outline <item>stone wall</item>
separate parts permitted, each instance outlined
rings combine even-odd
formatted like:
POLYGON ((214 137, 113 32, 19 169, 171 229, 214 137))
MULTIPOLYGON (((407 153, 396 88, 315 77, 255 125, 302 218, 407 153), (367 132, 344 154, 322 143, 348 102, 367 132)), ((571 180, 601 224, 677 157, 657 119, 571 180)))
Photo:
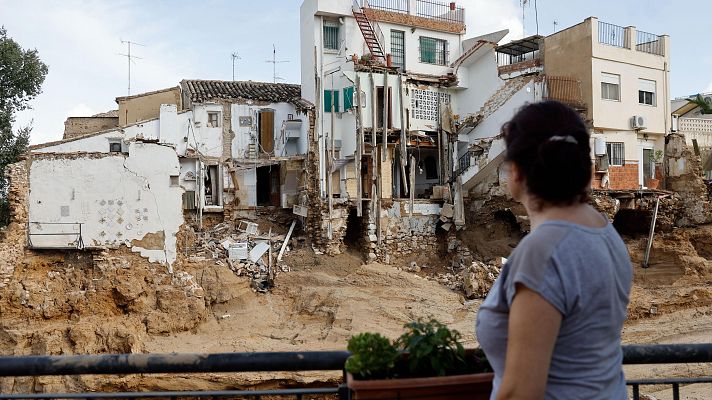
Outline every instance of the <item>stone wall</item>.
POLYGON ((694 154, 691 148, 686 145, 684 134, 671 134, 666 137, 665 159, 664 163, 666 170, 666 179, 665 183, 666 189, 673 191, 679 196, 683 205, 683 214, 676 224, 680 226, 686 226, 702 224, 712 222, 712 205, 707 196, 707 188, 702 178, 702 174, 700 158, 694 154))
POLYGON ((10 224, 6 227, 0 229, 0 288, 6 286, 12 277, 16 263, 24 258, 24 252, 27 242, 28 207, 29 189, 29 160, 23 160, 7 166, 5 173, 8 180, 8 197, 10 213, 10 224))
POLYGON ((65 127, 64 132, 63 139, 68 139, 73 138, 87 134, 111 129, 118 126, 118 117, 68 117, 64 123, 65 127))

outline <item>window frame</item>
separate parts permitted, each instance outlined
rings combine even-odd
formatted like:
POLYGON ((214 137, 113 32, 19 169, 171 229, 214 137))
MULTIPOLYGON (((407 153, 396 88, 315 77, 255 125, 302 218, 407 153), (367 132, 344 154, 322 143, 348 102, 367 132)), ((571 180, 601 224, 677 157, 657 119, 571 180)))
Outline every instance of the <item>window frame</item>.
POLYGON ((419 61, 422 63, 441 66, 448 66, 448 57, 449 53, 448 48, 448 40, 435 38, 426 36, 419 36, 419 61), (428 41, 433 41, 430 43, 434 46, 434 50, 432 52, 432 58, 428 57, 428 59, 425 58, 424 55, 430 53, 425 50, 424 42, 428 41), (442 49, 438 49, 438 44, 442 42, 442 49), (441 55, 442 60, 438 60, 438 55, 441 55))
POLYGON ((655 107, 657 106, 657 82, 654 80, 639 78, 638 81, 638 104, 655 107), (650 103, 646 102, 646 95, 649 95, 650 99, 650 103), (653 91, 645 90, 645 89, 653 88, 653 91))
POLYGON ((606 150, 608 161, 609 166, 625 166, 625 142, 606 142, 606 150), (620 157, 614 160, 614 156, 613 145, 620 146, 620 157), (613 162, 620 160, 620 163, 613 162))
POLYGON ((207 127, 212 128, 220 128, 220 121, 221 113, 218 111, 207 111, 207 119, 206 123, 207 127), (211 116, 215 116, 215 124, 212 123, 212 120, 211 116))
POLYGON ((121 142, 122 141, 117 141, 113 140, 115 141, 109 141, 109 153, 123 153, 123 146, 121 142), (115 146, 118 146, 118 150, 117 151, 115 146))
POLYGON ((334 101, 334 112, 338 113, 342 111, 340 111, 340 95, 339 97, 340 89, 324 89, 324 112, 328 113, 332 112, 332 105, 331 96, 335 96, 334 101))
POLYGON ((340 42, 341 28, 340 24, 338 20, 324 19, 322 26, 322 47, 325 52, 338 52, 340 47, 340 42), (327 28, 335 29, 335 38, 333 33, 330 35, 327 34, 327 28), (332 39, 336 40, 332 43, 330 40, 332 39))
POLYGON ((608 101, 614 101, 621 102, 621 76, 618 74, 603 72, 601 74, 601 99, 608 101), (617 98, 611 98, 610 94, 612 86, 617 88, 617 98), (610 82, 614 80, 617 82, 610 82))
POLYGON ((406 39, 406 35, 405 31, 394 29, 390 29, 390 46, 392 57, 392 65, 396 67, 401 71, 405 71, 406 63, 406 45, 405 41, 406 39), (400 35, 400 48, 394 47, 394 34, 396 36, 400 35), (398 62, 399 56, 402 61, 401 63, 398 62))

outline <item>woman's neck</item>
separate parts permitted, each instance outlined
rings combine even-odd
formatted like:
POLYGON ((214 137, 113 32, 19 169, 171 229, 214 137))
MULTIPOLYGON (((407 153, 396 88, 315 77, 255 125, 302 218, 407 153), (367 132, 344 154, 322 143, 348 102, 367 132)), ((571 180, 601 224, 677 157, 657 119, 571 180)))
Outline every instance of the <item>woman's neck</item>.
POLYGON ((532 230, 547 221, 565 221, 589 227, 596 228, 605 227, 608 222, 601 214, 588 204, 584 203, 577 203, 565 206, 553 206, 551 205, 542 207, 530 198, 526 198, 523 202, 530 220, 532 230))

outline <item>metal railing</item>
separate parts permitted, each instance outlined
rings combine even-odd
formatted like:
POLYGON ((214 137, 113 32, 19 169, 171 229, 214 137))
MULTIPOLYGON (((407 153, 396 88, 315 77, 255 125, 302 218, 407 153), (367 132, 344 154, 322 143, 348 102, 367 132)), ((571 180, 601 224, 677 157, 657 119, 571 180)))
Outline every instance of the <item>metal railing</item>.
POLYGON ((388 11, 392 12, 405 13, 407 14, 410 13, 410 0, 368 0, 364 6, 369 8, 388 11))
POLYGON ((457 6, 455 2, 451 2, 447 4, 429 0, 416 0, 416 11, 415 15, 420 17, 461 24, 465 23, 464 8, 457 6))
POLYGON ((625 28, 621 26, 616 25, 599 21, 598 24, 598 29, 599 43, 623 48, 627 47, 626 45, 625 28))
POLYGON ((455 176, 459 176, 460 175, 471 166, 472 157, 473 155, 470 150, 467 150, 458 160, 458 168, 456 172, 455 170, 455 176))
POLYGON ((534 51, 517 55, 514 55, 501 52, 496 52, 497 58, 497 63, 499 67, 517 64, 528 61, 540 59, 540 53, 539 49, 534 51))
MULTIPOLYGON (((137 354, 58 356, 22 356, 0 357, 0 377, 12 377, 76 375, 172 374, 307 371, 343 371, 344 364, 349 355, 347 351, 319 351, 315 352, 274 352, 206 354, 137 354)), ((0 399, 99 398, 156 398, 219 397, 242 398, 283 397, 288 396, 299 399, 306 395, 330 398, 350 399, 350 394, 344 383, 337 384, 326 384, 321 387, 266 390, 175 391, 153 392, 95 392, 73 393, 0 393, 0 399)), ((712 344, 681 344, 677 345, 623 345, 623 364, 667 364, 712 363, 712 344)), ((634 400, 640 399, 640 386, 653 385, 668 385, 672 387, 674 399, 679 399, 681 385, 712 382, 711 377, 634 380, 626 382, 632 388, 634 400)))
POLYGON ((650 33, 642 31, 636 31, 636 50, 662 56, 664 55, 664 49, 663 42, 660 36, 650 33))
POLYGON ((438 65, 447 65, 448 63, 449 55, 448 42, 444 40, 440 39, 425 37, 420 37, 419 45, 418 49, 420 62, 438 65))
POLYGON ((27 222, 27 231, 28 247, 34 249, 76 249, 80 250, 84 248, 82 232, 82 223, 27 222))
POLYGON ((543 99, 548 100, 554 100, 579 107, 585 104, 583 100, 581 82, 580 80, 571 77, 555 76, 544 76, 544 88, 543 99))

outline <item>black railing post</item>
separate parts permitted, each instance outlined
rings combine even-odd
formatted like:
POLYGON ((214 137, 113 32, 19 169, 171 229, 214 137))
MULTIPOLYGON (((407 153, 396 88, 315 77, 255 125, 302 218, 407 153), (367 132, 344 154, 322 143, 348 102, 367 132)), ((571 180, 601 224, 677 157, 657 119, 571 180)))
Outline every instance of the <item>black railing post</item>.
POLYGON ((634 384, 633 387, 633 400, 639 400, 640 397, 639 386, 638 384, 634 384))
POLYGON ((680 400, 679 385, 679 383, 673 383, 673 400, 680 400))

